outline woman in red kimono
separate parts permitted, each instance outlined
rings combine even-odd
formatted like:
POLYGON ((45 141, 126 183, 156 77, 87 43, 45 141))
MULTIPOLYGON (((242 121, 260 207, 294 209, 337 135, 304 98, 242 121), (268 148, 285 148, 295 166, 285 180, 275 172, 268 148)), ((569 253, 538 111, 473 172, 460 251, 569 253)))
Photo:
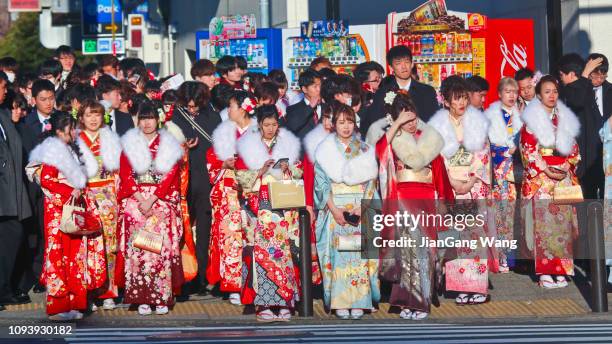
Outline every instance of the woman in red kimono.
MULTIPOLYGON (((428 123, 441 134, 444 140, 444 146, 441 152, 449 175, 449 179, 455 193, 455 199, 460 201, 454 205, 454 213, 460 217, 470 215, 482 218, 471 226, 465 222, 452 224, 454 228, 448 233, 458 236, 460 240, 474 240, 478 243, 480 237, 489 236, 494 229, 486 226, 490 219, 489 205, 491 183, 490 150, 488 136, 489 122, 482 112, 468 105, 469 84, 460 76, 451 76, 442 82, 441 91, 444 101, 444 107, 433 116, 428 123)), ((484 303, 488 301, 488 279, 489 265, 495 273, 497 270, 493 247, 483 247, 463 244, 455 250, 457 255, 444 263, 446 289, 459 292, 455 302, 460 305, 484 303)))
POLYGON ((298 299, 297 243, 299 239, 298 212, 294 209, 272 210, 269 189, 269 183, 285 180, 301 180, 302 170, 299 160, 301 147, 299 139, 286 129, 278 127, 278 111, 274 105, 265 105, 256 109, 259 131, 246 134, 238 141, 237 148, 239 157, 248 169, 237 171, 237 178, 248 201, 249 209, 256 218, 255 229, 247 228, 246 238, 247 244, 243 251, 243 279, 241 299, 243 303, 257 305, 257 320, 266 322, 273 321, 290 321, 291 311, 298 299), (280 309, 276 317, 271 308, 280 309), (278 168, 272 167, 283 158, 288 160, 278 163, 278 168))
POLYGON ((138 127, 127 132, 122 139, 123 153, 121 157, 120 170, 121 183, 118 196, 121 203, 123 217, 121 225, 124 229, 121 249, 125 258, 125 288, 124 303, 139 304, 138 311, 142 316, 152 314, 151 306, 156 306, 155 314, 166 314, 169 306, 174 303, 174 291, 178 290, 184 281, 180 250, 180 243, 183 233, 180 204, 179 175, 179 164, 184 152, 179 142, 167 130, 159 129, 159 114, 155 103, 147 101, 140 105, 138 113, 138 127))
POLYGON ((236 144, 239 138, 249 132, 257 131, 257 121, 251 117, 255 112, 255 101, 247 92, 230 90, 228 112, 229 119, 221 123, 212 134, 213 146, 207 152, 208 170, 212 187, 210 195, 213 215, 210 240, 208 265, 206 269, 206 277, 209 284, 214 285, 220 282, 220 291, 230 293, 229 299, 232 304, 240 305, 240 292, 242 284, 242 252, 244 236, 244 226, 239 197, 238 184, 236 180, 236 169, 240 167, 236 160, 236 144))
MULTIPOLYGON (((385 213, 394 214, 398 211, 407 211, 414 214, 424 213, 435 215, 442 206, 437 207, 436 200, 453 201, 454 193, 448 177, 443 158, 440 153, 444 145, 444 140, 438 132, 418 118, 415 107, 409 95, 404 91, 390 92, 386 100, 390 115, 373 123, 368 132, 368 142, 376 143, 376 152, 380 163, 379 176, 381 196, 385 213)), ((431 304, 434 293, 439 267, 436 248, 420 247, 421 237, 437 240, 437 228, 429 225, 413 231, 399 227, 387 235, 412 238, 419 244, 415 246, 392 250, 382 255, 382 277, 388 279, 393 283, 389 304, 403 308, 399 316, 404 319, 420 320, 426 318, 430 312, 431 304)))
POLYGON ((92 279, 104 281, 106 274, 105 265, 103 261, 98 274, 93 276, 88 273, 88 250, 92 247, 87 236, 66 234, 59 229, 64 205, 73 198, 81 197, 87 178, 79 159, 78 147, 75 143, 76 131, 76 123, 69 114, 56 111, 50 118, 51 129, 46 133, 47 138, 31 152, 27 170, 29 178, 39 183, 44 193, 44 223, 45 243, 44 262, 40 282, 47 287, 47 313, 50 319, 61 321, 80 319, 84 316, 81 312, 87 309, 88 290, 92 283, 92 279))
POLYGON ((521 131, 520 148, 525 170, 522 191, 526 237, 533 237, 532 241, 526 243, 533 254, 535 261, 535 271, 539 278, 540 286, 546 289, 568 287, 566 276, 573 275, 573 241, 577 236, 578 232, 576 212, 572 205, 557 204, 552 199, 557 188, 579 188, 579 183, 575 173, 580 156, 576 139, 580 132, 580 124, 575 114, 558 99, 558 84, 555 78, 548 75, 541 78, 536 87, 537 97, 525 109, 523 116, 525 125, 521 131))
MULTIPOLYGON (((102 233, 91 240, 99 254, 105 254, 107 276, 98 283, 102 288, 99 298, 103 300, 103 309, 110 310, 115 308, 114 298, 118 297, 118 287, 115 281, 115 270, 117 246, 117 234, 118 212, 117 192, 119 164, 121 152, 121 144, 118 135, 104 125, 103 118, 105 110, 102 105, 94 101, 86 101, 80 108, 77 115, 82 130, 79 132, 77 141, 86 169, 88 180, 84 193, 90 202, 97 208, 100 213, 103 229, 102 233)), ((97 264, 103 261, 99 259, 91 259, 88 264, 93 273, 100 268, 97 264)), ((91 309, 97 309, 95 303, 91 309)))

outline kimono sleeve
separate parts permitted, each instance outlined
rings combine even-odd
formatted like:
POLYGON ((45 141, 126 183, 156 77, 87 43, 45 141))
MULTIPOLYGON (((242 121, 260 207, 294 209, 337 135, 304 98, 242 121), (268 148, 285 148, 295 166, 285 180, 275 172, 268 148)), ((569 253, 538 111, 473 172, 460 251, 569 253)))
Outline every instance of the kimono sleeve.
POLYGON ((487 141, 486 147, 479 151, 474 153, 474 160, 471 167, 470 172, 470 176, 475 176, 479 179, 485 184, 490 185, 491 183, 491 155, 489 143, 487 141))
POLYGON ((155 195, 160 199, 169 200, 173 193, 177 190, 179 179, 179 168, 180 164, 176 163, 168 173, 164 177, 155 192, 155 195))
POLYGON ((535 178, 547 168, 547 164, 539 153, 537 140, 533 134, 527 130, 526 126, 521 129, 520 151, 526 174, 525 178, 531 179, 535 178))
POLYGON ((133 171, 131 166, 126 156, 123 153, 120 158, 120 162, 119 179, 120 179, 118 193, 118 200, 129 198, 131 196, 138 190, 137 185, 133 176, 133 171))
POLYGON ((314 183, 315 173, 314 166, 307 155, 305 155, 303 162, 304 169, 303 176, 305 192, 306 205, 314 207, 314 183))
POLYGON ((74 190, 74 188, 64 183, 59 182, 58 175, 59 177, 59 172, 57 168, 49 165, 43 164, 41 170, 41 174, 40 178, 41 182, 41 187, 51 193, 57 200, 58 197, 62 204, 66 203, 70 199, 72 191, 74 190))
POLYGON ((316 209, 323 209, 327 206, 326 204, 331 192, 331 181, 325 173, 318 163, 315 162, 314 168, 315 172, 314 181, 314 204, 316 209))
POLYGON ((451 200, 455 200, 454 191, 450 183, 447 170, 446 169, 443 158, 439 154, 431 163, 433 177, 433 181, 434 187, 436 191, 438 199, 451 200))
POLYGON ((208 149, 206 154, 207 168, 209 174, 209 178, 211 185, 215 185, 217 183, 222 179, 224 174, 223 163, 216 155, 212 147, 208 149))

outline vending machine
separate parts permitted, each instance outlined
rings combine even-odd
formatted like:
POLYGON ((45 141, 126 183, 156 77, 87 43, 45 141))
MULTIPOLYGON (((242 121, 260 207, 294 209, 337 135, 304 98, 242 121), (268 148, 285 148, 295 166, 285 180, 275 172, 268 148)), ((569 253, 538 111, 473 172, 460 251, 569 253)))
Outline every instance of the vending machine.
POLYGON ((215 63, 220 58, 225 55, 242 56, 247 60, 249 72, 258 72, 266 74, 273 69, 282 69, 282 29, 267 28, 265 29, 255 29, 256 34, 252 37, 232 38, 218 39, 214 37, 211 39, 209 30, 196 31, 196 55, 197 59, 208 59, 215 63))
POLYGON ((533 21, 529 19, 492 19, 480 14, 448 11, 444 0, 431 0, 410 12, 398 13, 393 12, 388 15, 386 32, 387 50, 396 45, 404 45, 409 47, 413 54, 413 61, 416 67, 416 74, 420 82, 430 85, 438 90, 442 81, 449 76, 456 75, 467 77, 478 75, 486 79, 490 84, 490 91, 486 100, 486 105, 498 99, 496 90, 498 82, 504 76, 513 77, 516 71, 526 67, 534 69, 534 42, 533 21))
POLYGON ((303 34, 304 28, 294 28, 284 29, 282 33, 283 49, 283 68, 288 79, 290 88, 298 89, 298 80, 300 73, 309 67, 312 60, 319 56, 327 57, 330 61, 333 69, 337 72, 351 75, 355 66, 363 62, 374 60, 384 65, 386 48, 384 40, 386 28, 384 24, 376 25, 362 25, 350 26, 346 23, 346 30, 333 35, 313 35, 309 37, 303 34))

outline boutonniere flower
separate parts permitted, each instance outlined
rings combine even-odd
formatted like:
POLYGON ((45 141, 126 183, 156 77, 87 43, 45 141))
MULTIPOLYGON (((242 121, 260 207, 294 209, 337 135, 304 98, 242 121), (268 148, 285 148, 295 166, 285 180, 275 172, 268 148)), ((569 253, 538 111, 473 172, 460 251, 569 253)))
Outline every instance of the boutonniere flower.
POLYGON ((111 125, 111 116, 109 111, 105 111, 104 118, 104 123, 107 125, 111 125))
POLYGON ((384 100, 386 104, 391 105, 392 105, 394 100, 397 95, 395 92, 391 91, 390 91, 386 93, 384 100))
POLYGON ((52 127, 50 123, 46 123, 44 126, 43 131, 49 131, 53 128, 52 127))

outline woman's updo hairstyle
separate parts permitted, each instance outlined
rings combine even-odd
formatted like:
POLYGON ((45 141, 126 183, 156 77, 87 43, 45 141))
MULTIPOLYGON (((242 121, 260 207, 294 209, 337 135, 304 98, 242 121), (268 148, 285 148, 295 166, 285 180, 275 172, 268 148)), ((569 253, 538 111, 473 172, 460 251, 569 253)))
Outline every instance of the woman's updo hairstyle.
POLYGON ((263 123, 264 120, 270 118, 274 118, 278 123, 279 119, 279 114, 277 109, 275 105, 265 105, 258 107, 255 111, 256 116, 259 124, 263 123))
POLYGON ((557 79, 551 75, 545 75, 540 78, 540 79, 536 85, 535 90, 537 95, 540 95, 542 89, 542 85, 545 83, 553 83, 558 91, 559 89, 559 83, 557 79))
POLYGON ((467 97, 469 93, 470 88, 469 84, 466 80, 459 76, 454 75, 445 79, 441 84, 440 92, 444 100, 449 103, 454 99, 457 99, 463 97, 467 97))
POLYGON ((391 116, 394 121, 399 117, 399 114, 405 111, 408 112, 412 112, 417 113, 415 105, 410 96, 406 91, 401 90, 397 91, 396 95, 391 105, 385 103, 386 110, 391 116))

